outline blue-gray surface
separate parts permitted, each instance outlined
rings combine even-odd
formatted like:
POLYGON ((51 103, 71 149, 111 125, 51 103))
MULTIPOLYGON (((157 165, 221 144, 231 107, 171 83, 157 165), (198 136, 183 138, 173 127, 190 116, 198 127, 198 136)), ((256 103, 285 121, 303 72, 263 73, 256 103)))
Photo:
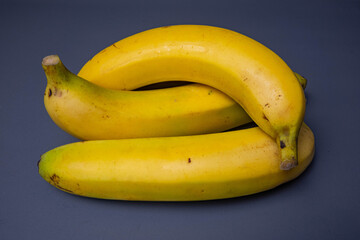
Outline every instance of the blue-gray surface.
POLYGON ((0 237, 5 239, 179 239, 359 239, 360 207, 360 149, 359 145, 360 99, 359 95, 360 21, 360 1, 239 1, 188 0, 178 1, 143 0, 121 1, 102 0, 101 2, 80 0, 66 1, 27 1, 23 0, 0 3, 0 75, 0 189, 0 237), (173 24, 206 24, 232 29, 256 39, 276 52, 296 71, 308 78, 306 121, 316 134, 316 156, 308 170, 296 180, 270 191, 246 197, 217 201, 180 203, 159 203, 98 200, 74 196, 58 190, 47 183, 38 174, 36 164, 41 154, 57 146, 78 140, 65 133, 51 121, 43 105, 43 92, 47 83, 40 63, 43 57, 50 54, 58 54, 71 71, 77 72, 88 59, 110 44, 135 33, 155 27, 173 24))

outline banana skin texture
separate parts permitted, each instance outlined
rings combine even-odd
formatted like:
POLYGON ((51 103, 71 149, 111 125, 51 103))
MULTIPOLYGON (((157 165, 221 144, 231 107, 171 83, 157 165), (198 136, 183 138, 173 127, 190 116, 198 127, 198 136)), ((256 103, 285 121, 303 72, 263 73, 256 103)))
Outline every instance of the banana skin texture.
POLYGON ((299 152, 299 159, 297 167, 287 171, 280 170, 279 165, 281 157, 277 144, 272 138, 257 127, 222 133, 192 136, 130 139, 89 141, 73 143, 58 147, 43 154, 38 164, 40 175, 48 182, 60 190, 73 194, 87 197, 118 200, 149 201, 193 201, 229 198, 252 194, 271 189, 295 178, 301 174, 312 161, 315 149, 314 136, 310 128, 303 124, 299 134, 298 148, 299 152))
POLYGON ((305 100, 304 93, 294 73, 278 55, 258 42, 234 31, 216 27, 197 25, 179 25, 175 26, 156 28, 133 35, 120 41, 105 49, 85 64, 79 74, 83 78, 105 87, 117 86, 121 89, 132 89, 158 82, 176 80, 195 82, 211 86, 225 93, 239 103, 260 128, 276 140, 281 154, 281 169, 288 170, 297 165, 297 137, 305 114, 305 100), (101 84, 102 79, 109 79, 101 84))
POLYGON ((217 90, 209 87, 205 88, 198 84, 191 87, 185 86, 158 90, 140 91, 121 91, 102 88, 73 74, 63 65, 58 56, 51 55, 44 58, 42 63, 48 82, 44 96, 45 107, 49 115, 58 126, 68 133, 82 140, 114 139, 193 135, 223 131, 252 121, 243 109, 230 98, 217 90))
MULTIPOLYGON (((243 125, 252 121, 242 108, 228 96, 213 88, 199 84, 192 84, 184 86, 146 91, 118 91, 105 89, 87 81, 71 73, 56 55, 51 55, 44 58, 42 63, 48 82, 44 96, 44 104, 49 115, 58 126, 68 133, 82 140, 91 140, 175 136, 195 135, 219 132, 243 125)), ((306 83, 306 79, 299 75, 298 79, 301 84, 306 83)))

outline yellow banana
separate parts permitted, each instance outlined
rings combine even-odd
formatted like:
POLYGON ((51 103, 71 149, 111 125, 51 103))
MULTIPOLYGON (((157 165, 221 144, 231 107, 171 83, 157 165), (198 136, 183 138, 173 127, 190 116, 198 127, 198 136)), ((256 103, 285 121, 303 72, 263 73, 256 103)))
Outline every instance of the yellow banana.
POLYGON ((215 89, 202 87, 198 84, 191 87, 184 86, 159 90, 143 91, 119 91, 102 88, 73 74, 63 65, 58 56, 52 55, 44 58, 42 63, 48 82, 45 92, 44 101, 47 112, 55 123, 65 131, 79 139, 88 140, 148 137, 191 135, 216 132, 226 130, 252 121, 243 109, 227 96, 215 89))
POLYGON ((293 179, 300 175, 310 163, 314 155, 314 134, 304 123, 300 132, 298 141, 299 157, 298 167, 285 171, 279 170, 280 153, 276 143, 272 138, 257 127, 242 130, 204 135, 173 137, 89 141, 73 143, 58 147, 43 154, 38 164, 40 175, 48 182, 59 189, 69 193, 88 197, 108 199, 154 201, 188 201, 218 199, 242 196, 268 190, 293 179))
MULTIPOLYGON (((179 136, 212 133, 227 130, 253 121, 240 106, 230 98, 217 90, 200 84, 192 84, 185 86, 148 91, 121 91, 107 90, 92 84, 68 71, 57 56, 52 55, 44 58, 43 65, 48 81, 45 92, 44 101, 46 109, 53 121, 65 131, 78 138, 84 140, 114 139, 129 138, 175 136, 179 136)), ((299 81, 303 82, 299 76, 299 81)))
POLYGON ((88 62, 79 73, 79 76, 106 87, 123 86, 119 89, 132 89, 158 82, 173 80, 180 80, 201 83, 218 89, 231 97, 241 105, 258 126, 277 141, 281 154, 281 169, 287 170, 297 165, 297 137, 305 113, 305 100, 303 91, 293 72, 279 56, 258 42, 236 32, 216 27, 196 25, 180 25, 158 28, 139 33, 124 39, 103 50, 88 62), (102 84, 101 79, 109 79, 102 84))

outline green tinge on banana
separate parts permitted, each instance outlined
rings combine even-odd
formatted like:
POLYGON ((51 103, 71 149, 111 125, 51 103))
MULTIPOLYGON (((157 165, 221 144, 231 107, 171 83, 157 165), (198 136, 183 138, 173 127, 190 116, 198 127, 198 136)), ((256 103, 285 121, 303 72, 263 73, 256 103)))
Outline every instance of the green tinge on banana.
POLYGON ((304 90, 306 87, 307 83, 307 79, 302 76, 299 74, 295 72, 294 71, 296 78, 297 76, 297 78, 299 82, 303 88, 304 90))

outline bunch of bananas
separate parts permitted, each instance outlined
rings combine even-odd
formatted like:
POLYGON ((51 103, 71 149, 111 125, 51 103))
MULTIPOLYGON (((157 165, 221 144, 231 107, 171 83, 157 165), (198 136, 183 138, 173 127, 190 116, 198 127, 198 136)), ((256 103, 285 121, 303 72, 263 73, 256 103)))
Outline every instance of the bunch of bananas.
POLYGON ((222 28, 199 25, 178 25, 151 29, 126 38, 104 49, 84 65, 78 75, 70 73, 56 55, 44 57, 42 64, 48 81, 44 97, 46 110, 56 124, 70 134, 85 141, 60 146, 43 154, 38 164, 40 175, 53 186, 70 193, 90 197, 108 199, 155 201, 188 201, 218 199, 242 196, 267 190, 298 177, 311 162, 314 155, 314 135, 308 126, 303 123, 305 108, 304 88, 307 80, 293 72, 279 56, 258 42, 241 34, 222 28), (178 80, 192 82, 183 86, 143 91, 128 91, 155 83, 178 80), (258 126, 232 131, 224 131, 254 121, 258 126))

